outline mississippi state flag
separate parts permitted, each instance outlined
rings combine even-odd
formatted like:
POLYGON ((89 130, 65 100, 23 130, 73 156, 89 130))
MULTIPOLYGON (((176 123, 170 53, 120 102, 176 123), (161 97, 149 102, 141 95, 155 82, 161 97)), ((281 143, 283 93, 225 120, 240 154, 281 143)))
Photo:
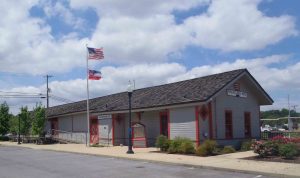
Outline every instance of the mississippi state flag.
POLYGON ((100 71, 93 70, 89 70, 89 74, 88 78, 91 80, 100 80, 102 78, 101 73, 100 71))
POLYGON ((103 48, 93 48, 87 47, 88 53, 88 59, 90 59, 97 60, 104 59, 103 48))

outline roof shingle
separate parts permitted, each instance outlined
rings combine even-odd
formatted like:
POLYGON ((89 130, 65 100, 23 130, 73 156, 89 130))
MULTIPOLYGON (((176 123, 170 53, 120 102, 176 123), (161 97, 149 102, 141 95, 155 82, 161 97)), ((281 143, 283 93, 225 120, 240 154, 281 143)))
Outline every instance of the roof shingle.
MULTIPOLYGON (((148 108, 171 105, 205 101, 207 100, 233 80, 242 73, 248 70, 245 69, 240 69, 231 71, 197 78, 173 83, 150 87, 134 90, 132 97, 132 109, 137 109, 148 108)), ((117 111, 128 110, 128 96, 127 92, 122 92, 114 94, 90 99, 90 112, 98 112, 117 111)), ((61 105, 48 108, 47 113, 47 117, 55 117, 61 115, 73 113, 78 112, 82 112, 86 111, 86 100, 82 100, 82 101, 61 105)))

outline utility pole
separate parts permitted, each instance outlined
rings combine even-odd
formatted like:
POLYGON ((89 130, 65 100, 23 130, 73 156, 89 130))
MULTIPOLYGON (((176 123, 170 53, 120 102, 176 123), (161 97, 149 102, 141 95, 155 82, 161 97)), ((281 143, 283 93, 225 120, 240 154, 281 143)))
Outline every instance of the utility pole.
POLYGON ((46 108, 49 108, 49 91, 50 93, 49 84, 49 78, 54 77, 52 76, 47 74, 45 77, 46 77, 47 89, 47 94, 46 99, 47 97, 47 103, 46 108))
MULTIPOLYGON (((291 123, 291 128, 293 131, 295 124, 297 124, 296 120, 297 119, 291 119, 290 117, 291 123), (294 123, 295 121, 296 123, 294 123)), ((295 115, 296 113, 297 114, 296 109, 296 107, 299 105, 290 105, 290 108, 293 108, 295 115)), ((290 115, 290 114, 289 113, 289 115, 290 115)), ((293 118, 293 117, 292 116, 292 118, 293 118)), ((296 116, 297 116, 297 115, 296 115, 296 116)))
POLYGON ((296 114, 297 112, 296 111, 296 107, 298 107, 298 105, 293 105, 291 106, 295 109, 293 109, 296 114))
POLYGON ((291 131, 292 131, 293 127, 293 123, 290 117, 290 98, 288 94, 288 112, 289 110, 288 115, 288 130, 291 131))

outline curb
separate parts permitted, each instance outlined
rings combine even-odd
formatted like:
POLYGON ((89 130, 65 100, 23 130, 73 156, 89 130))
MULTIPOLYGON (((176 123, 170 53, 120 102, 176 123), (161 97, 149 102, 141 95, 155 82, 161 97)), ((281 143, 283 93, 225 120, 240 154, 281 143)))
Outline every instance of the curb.
POLYGON ((165 161, 155 160, 151 160, 140 158, 132 158, 119 156, 99 154, 89 153, 76 152, 63 150, 56 150, 44 148, 32 148, 20 145, 6 145, 0 144, 0 146, 9 147, 20 147, 30 149, 39 150, 68 153, 79 154, 83 155, 96 156, 107 157, 111 158, 122 159, 138 161, 143 161, 151 163, 156 163, 170 165, 174 165, 181 166, 198 168, 215 170, 226 171, 241 173, 253 174, 257 174, 267 176, 277 177, 284 178, 299 178, 300 176, 287 175, 281 174, 264 172, 247 170, 242 170, 231 168, 226 168, 210 166, 201 165, 197 165, 185 163, 177 163, 165 161))

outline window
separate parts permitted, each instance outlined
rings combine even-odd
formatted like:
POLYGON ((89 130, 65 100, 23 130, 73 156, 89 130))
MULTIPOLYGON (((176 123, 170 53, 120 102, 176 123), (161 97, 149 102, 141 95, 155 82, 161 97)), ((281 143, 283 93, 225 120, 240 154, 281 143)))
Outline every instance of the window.
POLYGON ((240 91, 240 84, 236 82, 234 84, 234 90, 236 91, 240 91))
POLYGON ((161 112, 160 115, 160 134, 168 137, 168 128, 169 130, 168 125, 168 113, 166 112, 161 112))
POLYGON ((246 138, 250 138, 251 136, 251 117, 250 112, 245 112, 244 115, 244 126, 245 130, 244 133, 245 131, 245 136, 246 138))
POLYGON ((232 119, 232 111, 225 111, 225 135, 226 139, 230 139, 233 138, 232 119))

